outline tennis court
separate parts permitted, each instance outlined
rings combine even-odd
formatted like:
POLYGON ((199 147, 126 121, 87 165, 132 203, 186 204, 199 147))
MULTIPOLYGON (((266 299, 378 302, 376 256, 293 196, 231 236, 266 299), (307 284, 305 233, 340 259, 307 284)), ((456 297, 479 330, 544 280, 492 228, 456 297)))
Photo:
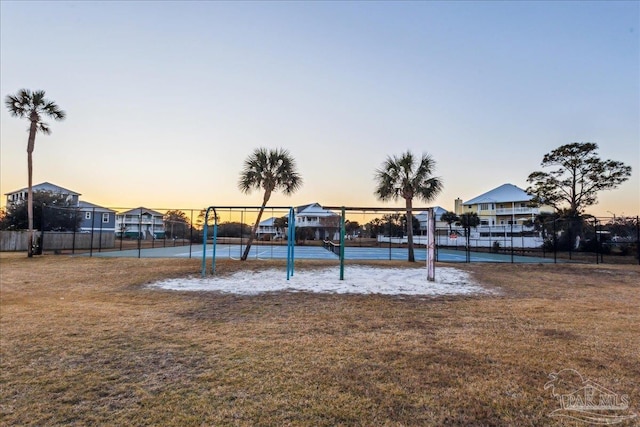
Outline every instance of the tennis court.
MULTIPOLYGON (((472 262, 535 263, 554 262, 553 258, 547 258, 480 252, 470 252, 468 259, 465 251, 446 249, 437 249, 436 254, 436 260, 442 262, 472 262)), ((101 252, 94 252, 92 256, 105 257, 121 257, 166 258, 183 257, 202 258, 202 245, 197 245, 190 246, 169 247, 148 249, 101 252)), ((347 247, 345 249, 345 260, 390 260, 405 261, 408 255, 406 248, 358 247, 347 247)), ((339 260, 339 255, 320 246, 303 246, 297 245, 294 249, 294 259, 312 259, 339 260)), ((283 245, 253 245, 249 254, 249 259, 287 259, 287 247, 283 245)), ((245 246, 236 244, 216 244, 216 259, 240 259, 245 246)), ((414 253, 416 261, 426 261, 426 248, 415 248, 414 253)), ((207 245, 206 255, 210 259, 213 255, 213 245, 207 245)))

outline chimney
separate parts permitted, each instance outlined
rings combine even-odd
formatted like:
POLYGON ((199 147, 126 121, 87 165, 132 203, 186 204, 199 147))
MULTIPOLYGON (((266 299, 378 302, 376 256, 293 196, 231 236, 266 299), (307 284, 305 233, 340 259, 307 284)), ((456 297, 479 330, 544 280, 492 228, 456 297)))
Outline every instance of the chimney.
POLYGON ((462 199, 458 198, 456 198, 454 202, 454 213, 457 215, 459 215, 463 213, 463 203, 462 199))

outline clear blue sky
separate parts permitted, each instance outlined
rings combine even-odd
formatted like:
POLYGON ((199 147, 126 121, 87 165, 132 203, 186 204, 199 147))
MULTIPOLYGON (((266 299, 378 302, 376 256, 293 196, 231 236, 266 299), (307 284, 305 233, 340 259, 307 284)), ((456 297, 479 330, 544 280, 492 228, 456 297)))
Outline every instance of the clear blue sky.
MULTIPOLYGON (((0 4, 0 82, 2 98, 23 88, 42 89, 68 113, 66 121, 50 123, 53 134, 37 136, 34 158, 34 183, 48 181, 81 193, 84 200, 110 207, 200 208, 210 205, 259 205, 261 194, 242 195, 236 187, 243 160, 257 147, 287 148, 296 159, 305 184, 292 198, 275 194, 270 204, 382 205, 374 196, 374 172, 390 154, 429 152, 437 161, 437 173, 446 187, 434 204, 452 210, 455 197, 467 200, 506 182, 525 188, 527 175, 538 168, 544 154, 565 143, 589 141, 599 143, 601 157, 623 161, 633 168, 633 177, 619 189, 602 195, 592 213, 640 214, 640 2, 434 2, 20 2, 3 0, 0 4)), ((10 117, 3 105, 1 119, 1 194, 27 186, 26 121, 10 117)))

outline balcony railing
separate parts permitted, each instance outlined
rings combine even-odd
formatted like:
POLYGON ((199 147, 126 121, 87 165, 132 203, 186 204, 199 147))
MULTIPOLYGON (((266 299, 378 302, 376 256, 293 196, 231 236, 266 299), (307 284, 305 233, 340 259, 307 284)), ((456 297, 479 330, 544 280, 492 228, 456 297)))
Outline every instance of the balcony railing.
POLYGON ((517 207, 515 208, 499 208, 495 210, 496 215, 503 215, 524 214, 539 214, 539 208, 527 207, 517 207))

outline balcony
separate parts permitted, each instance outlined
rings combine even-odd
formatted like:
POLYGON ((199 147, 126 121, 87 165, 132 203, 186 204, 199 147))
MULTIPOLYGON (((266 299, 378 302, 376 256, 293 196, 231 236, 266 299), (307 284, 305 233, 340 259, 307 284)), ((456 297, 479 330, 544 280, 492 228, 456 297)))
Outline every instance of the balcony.
POLYGON ((517 207, 513 208, 499 208, 495 210, 495 215, 519 215, 528 214, 537 215, 539 212, 539 208, 529 207, 517 207))

